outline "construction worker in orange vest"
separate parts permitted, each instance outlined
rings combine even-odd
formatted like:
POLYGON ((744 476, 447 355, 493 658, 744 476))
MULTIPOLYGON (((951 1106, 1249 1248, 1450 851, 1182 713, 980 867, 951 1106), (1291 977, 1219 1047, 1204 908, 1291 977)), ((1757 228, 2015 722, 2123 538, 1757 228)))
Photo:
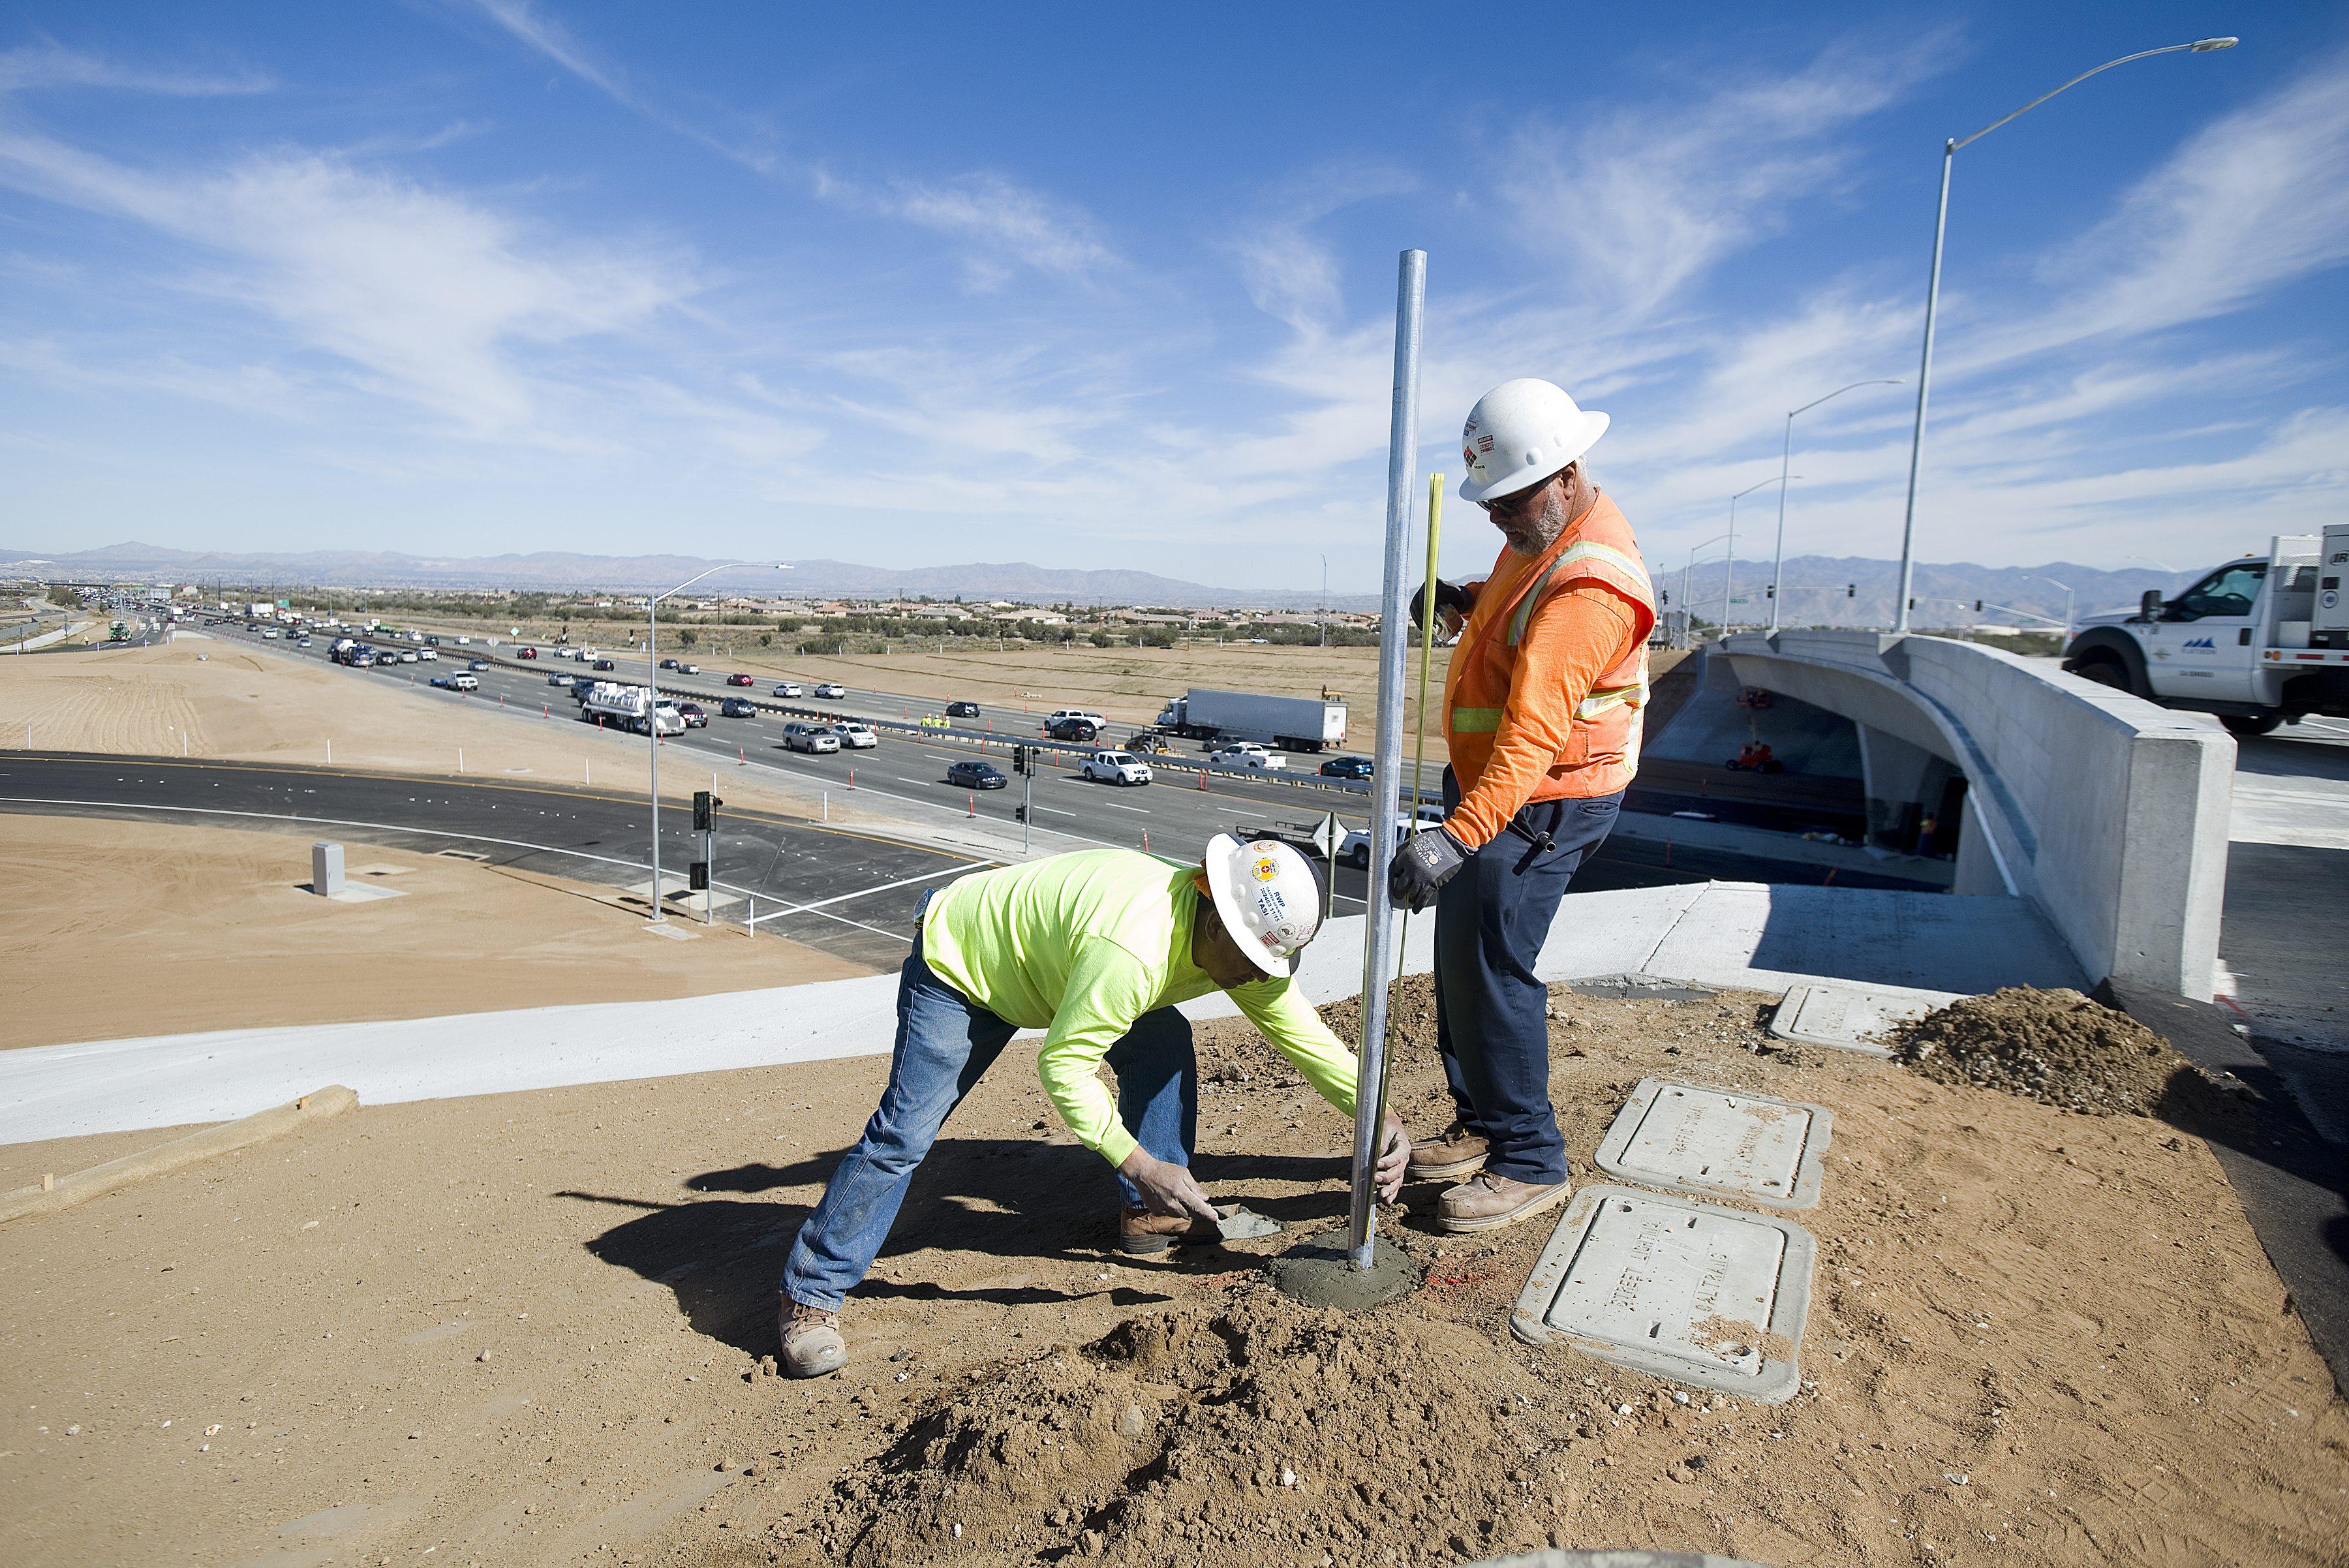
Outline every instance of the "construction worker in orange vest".
POLYGON ((1630 525, 1590 478, 1583 457, 1609 423, 1548 381, 1520 378, 1494 388, 1472 410, 1464 429, 1462 497, 1485 508, 1506 545, 1483 582, 1436 584, 1436 608, 1457 638, 1445 686, 1444 717, 1451 760, 1444 777, 1445 820, 1406 839, 1392 862, 1390 892, 1412 910, 1434 903, 1438 1043, 1456 1114, 1446 1132, 1413 1144, 1411 1175, 1456 1182, 1440 1197, 1438 1223, 1451 1232, 1503 1227, 1563 1203, 1569 1192, 1564 1147, 1549 1098, 1546 992, 1534 965, 1573 873, 1607 836, 1637 767, 1654 597, 1630 525))

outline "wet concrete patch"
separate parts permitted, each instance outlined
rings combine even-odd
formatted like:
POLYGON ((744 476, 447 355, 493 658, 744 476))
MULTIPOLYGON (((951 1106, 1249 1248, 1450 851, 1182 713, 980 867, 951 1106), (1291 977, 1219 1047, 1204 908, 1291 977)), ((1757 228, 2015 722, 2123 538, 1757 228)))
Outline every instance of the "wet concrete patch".
POLYGON ((1274 1260, 1270 1266, 1271 1281, 1281 1292, 1309 1305, 1358 1313, 1406 1294, 1417 1287, 1423 1272, 1417 1263, 1382 1238, 1374 1238, 1371 1268, 1355 1270, 1342 1243, 1327 1238, 1305 1242, 1274 1260))

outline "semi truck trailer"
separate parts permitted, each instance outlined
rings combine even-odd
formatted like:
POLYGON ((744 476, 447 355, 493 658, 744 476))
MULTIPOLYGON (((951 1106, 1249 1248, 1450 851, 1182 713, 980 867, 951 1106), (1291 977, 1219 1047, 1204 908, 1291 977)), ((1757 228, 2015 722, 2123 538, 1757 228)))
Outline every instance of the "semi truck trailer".
POLYGON ((1206 689, 1193 689, 1167 702, 1154 722, 1159 730, 1195 739, 1222 741, 1249 741, 1311 753, 1345 742, 1347 705, 1340 701, 1271 696, 1206 689))
POLYGON ((2135 609, 2085 617, 2064 657, 2064 670, 2173 709, 2209 711, 2238 736, 2254 736, 2311 715, 2349 716, 2349 524, 2327 525, 2321 535, 2275 536, 2264 556, 2250 555, 2219 565, 2174 597, 2149 589, 2135 609))

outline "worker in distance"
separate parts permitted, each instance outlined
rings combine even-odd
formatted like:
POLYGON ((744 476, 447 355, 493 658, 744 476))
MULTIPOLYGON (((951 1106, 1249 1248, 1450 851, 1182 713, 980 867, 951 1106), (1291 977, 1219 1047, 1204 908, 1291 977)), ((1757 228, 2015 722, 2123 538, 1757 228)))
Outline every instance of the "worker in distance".
MULTIPOLYGON (((901 977, 892 1070, 879 1106, 796 1238, 782 1274, 779 1328, 785 1370, 802 1377, 837 1371, 847 1356, 838 1314, 884 1245, 913 1176, 953 1109, 975 1086, 1020 1027, 1047 1032, 1036 1063, 1047 1094, 1069 1130, 1116 1170, 1119 1247, 1129 1253, 1162 1252, 1183 1240, 1219 1240, 1219 1214, 1187 1169, 1195 1137, 1197 1080, 1191 1027, 1175 1005, 1219 988, 1340 1113, 1354 1115, 1358 1064, 1292 981, 1301 951, 1319 931, 1325 894, 1319 870, 1291 845, 1215 836, 1197 866, 1115 847, 1078 852, 966 877, 926 898, 901 977), (1105 1062, 1118 1081, 1114 1102, 1095 1070, 1105 1062)), ((1389 1112, 1381 1129, 1376 1183, 1389 1200, 1399 1192, 1411 1147, 1400 1120, 1389 1112)))
POLYGON ((1411 1176, 1455 1182, 1439 1197, 1436 1222, 1451 1232, 1503 1227, 1562 1204, 1569 1193, 1563 1140, 1550 1102, 1546 991, 1534 966, 1572 877, 1609 834, 1637 767, 1648 689, 1646 640, 1657 617, 1653 593, 1630 525, 1592 479, 1584 457, 1609 423, 1547 380, 1518 378, 1494 388, 1471 410, 1464 431, 1462 497, 1485 508, 1505 544, 1483 581, 1435 584, 1435 607, 1454 645, 1442 710, 1451 761, 1444 774, 1444 820, 1405 839, 1391 863, 1390 893, 1413 910, 1434 902, 1438 1047, 1456 1115, 1449 1128, 1413 1146, 1411 1176))

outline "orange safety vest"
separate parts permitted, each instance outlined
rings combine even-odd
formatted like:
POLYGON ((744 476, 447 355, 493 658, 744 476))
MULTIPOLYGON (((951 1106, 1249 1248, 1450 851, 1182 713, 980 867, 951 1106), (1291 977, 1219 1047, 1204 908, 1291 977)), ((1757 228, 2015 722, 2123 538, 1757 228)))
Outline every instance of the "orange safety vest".
POLYGON ((1619 593, 1637 608, 1637 628, 1630 651, 1607 670, 1576 709, 1567 743, 1527 800, 1608 796, 1626 787, 1636 774, 1648 689, 1646 640, 1657 616, 1652 589, 1631 528, 1613 503, 1603 493, 1519 579, 1506 599, 1489 604, 1482 592, 1452 661, 1446 685, 1445 732, 1454 769, 1464 794, 1474 789, 1491 759, 1497 730, 1511 700, 1517 651, 1528 627, 1545 605, 1579 580, 1596 580, 1619 593))

